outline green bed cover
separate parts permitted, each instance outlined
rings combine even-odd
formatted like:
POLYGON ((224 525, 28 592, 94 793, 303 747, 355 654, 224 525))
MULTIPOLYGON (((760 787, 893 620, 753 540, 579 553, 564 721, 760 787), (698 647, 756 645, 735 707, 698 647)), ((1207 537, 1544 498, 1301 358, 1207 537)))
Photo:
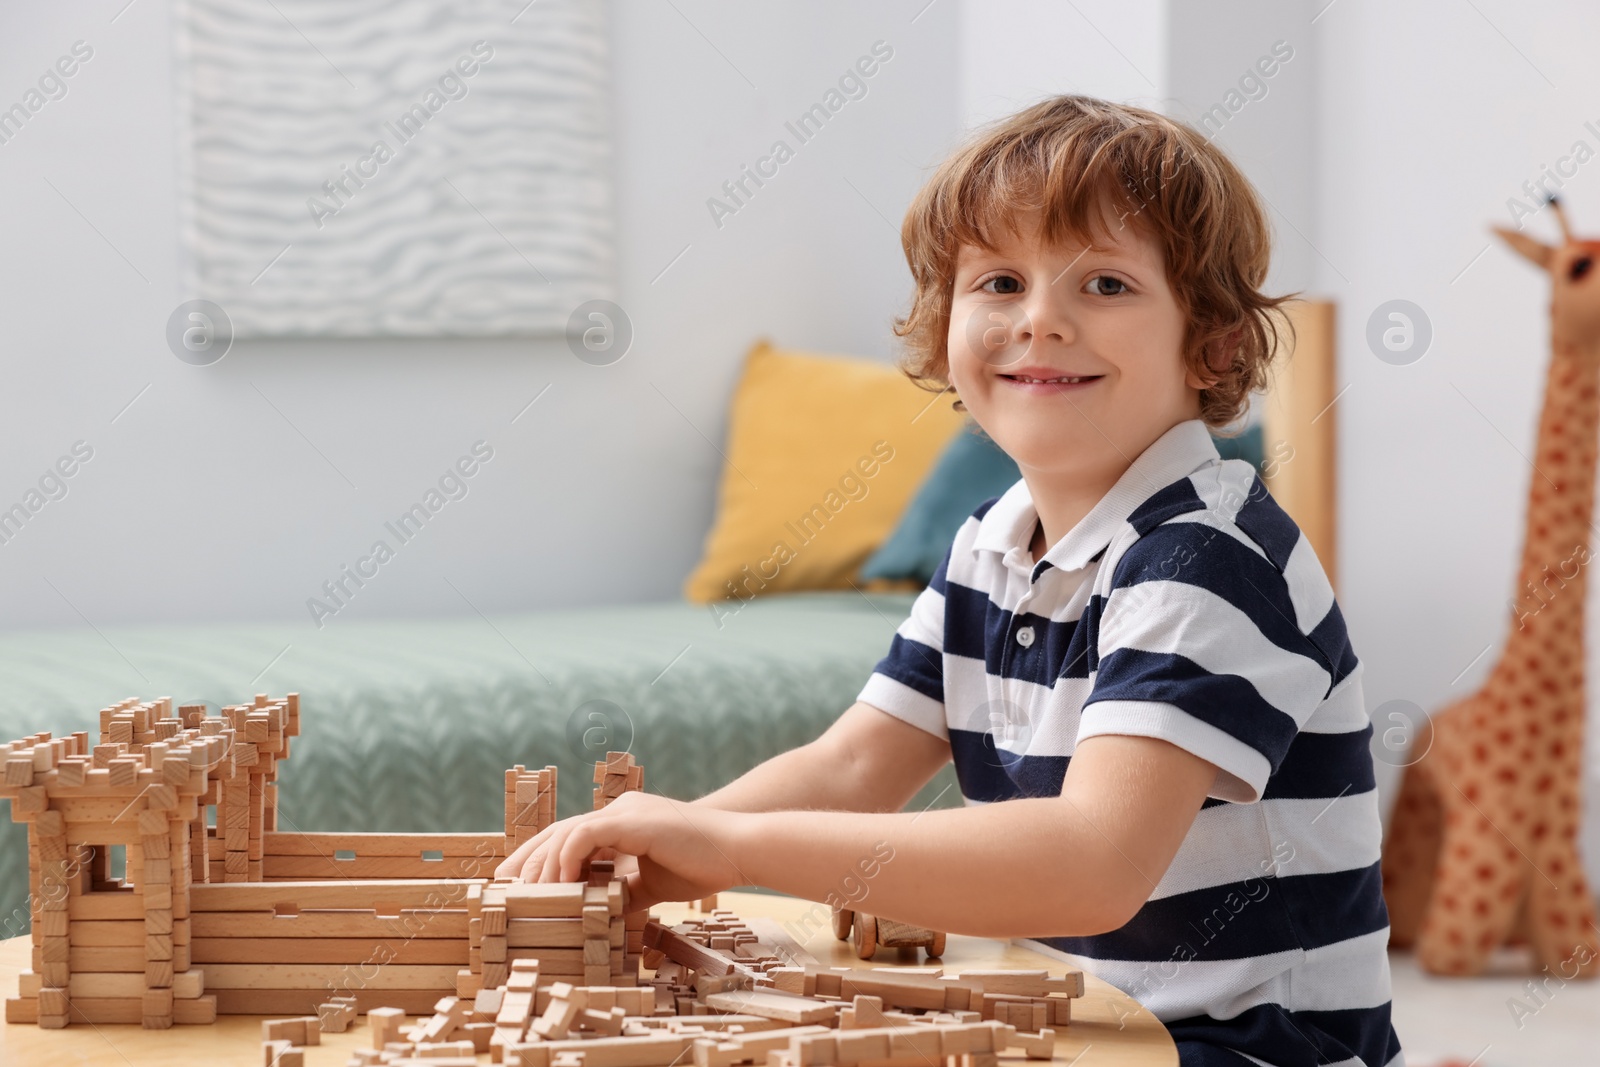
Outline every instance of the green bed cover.
MULTIPOLYGON (((682 799, 704 795, 770 756, 815 738, 852 702, 913 603, 911 594, 866 595, 853 592, 792 594, 755 599, 719 622, 707 606, 668 602, 507 615, 396 621, 330 620, 320 631, 307 624, 226 624, 0 632, 0 739, 86 729, 97 740, 99 709, 125 697, 171 696, 175 703, 242 703, 256 693, 301 693, 301 732, 279 777, 280 829, 316 831, 481 831, 503 826, 503 770, 515 764, 560 766, 558 809, 562 816, 590 810, 593 760, 611 748, 627 748, 644 764, 646 789, 682 799)), ((24 828, 3 817, 0 833, 0 937, 26 930, 27 854, 24 828)), ((949 764, 908 808, 960 803, 949 764)))

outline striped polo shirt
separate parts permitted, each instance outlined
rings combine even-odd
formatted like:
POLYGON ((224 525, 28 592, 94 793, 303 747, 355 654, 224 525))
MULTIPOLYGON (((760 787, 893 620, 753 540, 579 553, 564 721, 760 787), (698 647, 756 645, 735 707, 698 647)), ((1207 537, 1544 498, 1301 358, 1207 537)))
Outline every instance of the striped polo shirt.
POLYGON ((961 790, 968 805, 1058 794, 1078 739, 1106 733, 1166 739, 1217 766, 1208 798, 1162 879, 1130 923, 1096 936, 1041 936, 1022 945, 1062 956, 1137 998, 1171 1030, 1184 1065, 1244 1064, 1400 1067, 1404 1062, 1390 1021, 1389 928, 1379 877, 1381 826, 1359 662, 1327 578, 1311 546, 1245 460, 1222 460, 1202 419, 1178 422, 1140 454, 1094 508, 1035 564, 1029 551, 1038 518, 1025 480, 983 504, 964 522, 930 584, 918 598, 858 698, 949 742, 961 790))

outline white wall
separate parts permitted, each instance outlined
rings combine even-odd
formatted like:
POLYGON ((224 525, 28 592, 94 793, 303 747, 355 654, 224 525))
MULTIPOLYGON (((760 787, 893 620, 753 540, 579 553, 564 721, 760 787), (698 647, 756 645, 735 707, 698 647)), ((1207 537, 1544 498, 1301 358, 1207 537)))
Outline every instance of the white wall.
POLYGON ((80 438, 95 456, 0 552, 0 626, 109 624, 146 620, 310 619, 305 600, 359 555, 477 439, 490 441, 496 458, 334 618, 469 612, 447 579, 484 612, 677 597, 710 523, 728 398, 745 350, 762 333, 782 344, 890 359, 889 320, 909 295, 897 228, 904 205, 956 134, 955 8, 921 1, 875 4, 742 5, 731 0, 611 4, 621 300, 637 330, 631 353, 611 368, 584 365, 559 341, 243 342, 211 368, 180 364, 164 343, 165 320, 180 300, 177 261, 169 12, 163 2, 38 5, 8 10, 0 40, 0 100, 8 105, 78 39, 95 49, 60 100, 48 103, 0 152, 0 199, 7 207, 0 273, 6 415, 0 422, 0 509, 16 501, 80 438), (783 122, 811 106, 879 39, 895 51, 854 99, 734 216, 715 227, 705 201, 785 134, 783 122), (550 390, 513 425, 511 419, 548 384, 550 390))
POLYGON ((1001 6, 976 0, 959 0, 961 121, 968 128, 998 119, 1053 93, 1085 93, 1159 110, 1170 83, 1167 58, 1169 17, 1165 0, 1134 0, 1113 6, 1066 4, 1051 0, 1013 0, 1001 6))
POLYGON ((1309 20, 1325 0, 1211 0, 1205 3, 1172 3, 1169 18, 1169 106, 1163 110, 1203 131, 1244 171, 1263 199, 1273 233, 1273 257, 1267 287, 1270 292, 1305 291, 1309 297, 1325 297, 1316 248, 1316 216, 1318 136, 1314 107, 1317 84, 1318 42, 1309 20))

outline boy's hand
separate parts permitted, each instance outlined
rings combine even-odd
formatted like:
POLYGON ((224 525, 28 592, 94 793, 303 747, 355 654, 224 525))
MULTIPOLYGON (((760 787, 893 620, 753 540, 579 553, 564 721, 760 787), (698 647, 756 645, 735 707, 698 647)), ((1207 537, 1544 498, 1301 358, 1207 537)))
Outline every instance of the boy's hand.
POLYGON ((542 883, 577 881, 585 859, 617 857, 616 873, 625 877, 630 911, 642 910, 662 901, 692 901, 747 882, 735 864, 734 829, 747 814, 695 806, 641 791, 629 791, 601 810, 558 821, 525 842, 496 869, 495 876, 542 883))

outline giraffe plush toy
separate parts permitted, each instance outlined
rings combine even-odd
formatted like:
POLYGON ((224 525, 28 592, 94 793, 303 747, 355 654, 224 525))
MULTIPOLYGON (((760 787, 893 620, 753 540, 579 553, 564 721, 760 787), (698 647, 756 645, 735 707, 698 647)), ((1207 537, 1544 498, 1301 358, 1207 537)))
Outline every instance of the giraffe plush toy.
POLYGON ((1597 424, 1600 420, 1600 241, 1573 238, 1561 206, 1551 200, 1564 239, 1550 246, 1514 230, 1493 227, 1512 249, 1550 275, 1551 353, 1531 479, 1524 543, 1508 641, 1482 688, 1435 713, 1415 739, 1417 758, 1405 771, 1381 862, 1393 947, 1416 946, 1420 966, 1436 974, 1481 974, 1494 947, 1523 939, 1531 944, 1538 966, 1563 979, 1594 976, 1600 964, 1596 909, 1577 851, 1585 695, 1584 616, 1596 476, 1597 424))

